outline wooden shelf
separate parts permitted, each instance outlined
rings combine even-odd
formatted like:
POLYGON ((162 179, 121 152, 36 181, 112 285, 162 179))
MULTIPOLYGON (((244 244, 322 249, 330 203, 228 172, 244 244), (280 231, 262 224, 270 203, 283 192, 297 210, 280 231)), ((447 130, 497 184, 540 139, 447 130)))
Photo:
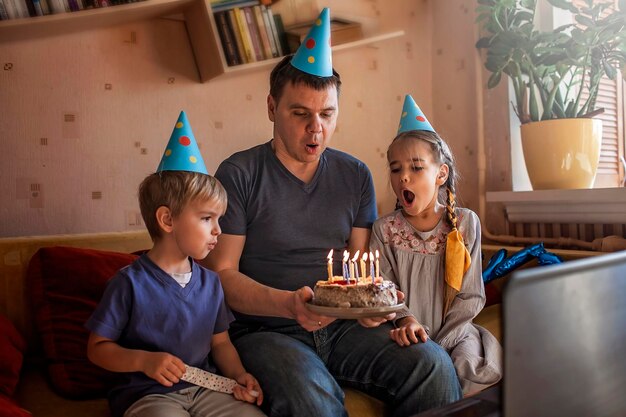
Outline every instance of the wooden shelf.
MULTIPOLYGON (((399 37, 404 35, 404 31, 395 31, 374 36, 364 38, 357 41, 349 42, 332 47, 333 53, 367 45, 399 37)), ((223 71, 224 75, 231 74, 237 74, 261 68, 272 67, 278 63, 283 57, 280 57, 253 63, 234 66, 226 66, 223 71)))
POLYGON ((113 26, 143 20, 166 16, 172 14, 183 12, 193 3, 203 0, 147 0, 139 2, 74 12, 0 21, 0 42, 10 42, 29 39, 40 38, 63 34, 113 26))
MULTIPOLYGON (((114 26, 131 22, 175 15, 183 16, 198 70, 200 81, 205 82, 223 75, 238 74, 274 66, 282 57, 231 67, 227 65, 209 0, 146 0, 140 2, 74 12, 27 18, 0 21, 0 43, 47 37, 64 34, 114 26)), ((333 47, 334 52, 362 46, 403 36, 405 31, 395 31, 365 38, 333 47)))

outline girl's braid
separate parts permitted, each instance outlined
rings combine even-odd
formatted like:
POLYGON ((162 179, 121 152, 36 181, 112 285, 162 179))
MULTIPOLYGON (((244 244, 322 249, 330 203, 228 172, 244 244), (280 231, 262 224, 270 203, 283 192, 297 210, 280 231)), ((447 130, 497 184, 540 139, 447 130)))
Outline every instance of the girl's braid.
POLYGON ((447 215, 447 219, 449 223, 453 229, 457 227, 457 216, 455 211, 456 207, 455 193, 450 186, 446 186, 447 198, 446 205, 447 215))

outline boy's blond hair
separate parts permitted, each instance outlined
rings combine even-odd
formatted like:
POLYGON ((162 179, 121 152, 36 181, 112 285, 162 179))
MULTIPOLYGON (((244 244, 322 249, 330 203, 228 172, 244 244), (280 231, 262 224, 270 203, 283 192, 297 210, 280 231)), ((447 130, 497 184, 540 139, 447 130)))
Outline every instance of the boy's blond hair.
POLYGON ((227 194, 221 183, 213 176, 195 172, 181 171, 162 171, 147 176, 140 185, 138 198, 141 212, 144 222, 153 241, 158 240, 162 235, 162 231, 158 224, 156 217, 156 212, 159 207, 164 206, 170 209, 172 217, 177 217, 190 202, 198 200, 202 201, 213 200, 221 204, 224 210, 227 206, 227 194))

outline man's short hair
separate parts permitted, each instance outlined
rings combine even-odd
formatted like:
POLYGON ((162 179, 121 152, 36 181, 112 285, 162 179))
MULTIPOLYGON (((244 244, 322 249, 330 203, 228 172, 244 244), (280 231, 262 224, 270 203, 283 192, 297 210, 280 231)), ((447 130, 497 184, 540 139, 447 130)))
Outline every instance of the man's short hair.
POLYGON ((176 217, 181 214, 185 207, 192 201, 202 201, 213 200, 219 202, 225 211, 227 204, 227 194, 221 183, 213 176, 200 173, 183 171, 162 171, 147 176, 140 185, 138 198, 141 212, 144 222, 153 241, 159 239, 162 235, 162 231, 158 224, 156 217, 156 212, 159 207, 164 206, 170 209, 172 217, 176 217))
POLYGON ((293 55, 286 56, 275 66, 270 75, 270 94, 274 99, 278 103, 282 95, 285 85, 289 82, 294 85, 303 84, 314 89, 319 91, 327 89, 331 86, 335 86, 339 96, 341 83, 340 75, 333 69, 333 75, 328 77, 320 77, 301 71, 290 64, 293 55))

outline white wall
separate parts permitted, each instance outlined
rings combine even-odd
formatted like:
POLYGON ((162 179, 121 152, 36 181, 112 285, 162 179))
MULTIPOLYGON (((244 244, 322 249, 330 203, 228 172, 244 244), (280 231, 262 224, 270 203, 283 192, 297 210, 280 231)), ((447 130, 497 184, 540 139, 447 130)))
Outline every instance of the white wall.
MULTIPOLYGON (((0 44, 1 64, 12 63, 12 69, 0 71, 0 139, 4 153, 0 167, 0 236, 19 236, 132 230, 137 214, 136 189, 142 178, 156 168, 180 110, 186 110, 209 171, 214 172, 220 161, 234 152, 268 140, 272 132, 265 106, 270 68, 199 84, 191 50, 183 23, 179 21, 159 19, 108 29, 101 29, 40 39, 0 44), (77 115, 75 124, 63 122, 66 113, 77 115), (136 43, 131 43, 131 31, 136 33, 136 43), (91 198, 99 192, 101 199, 91 198)), ((432 121, 437 120, 432 103, 432 35, 430 2, 410 0, 336 0, 326 2, 332 13, 356 15, 368 25, 384 31, 404 29, 406 36, 367 47, 362 47, 336 53, 333 61, 344 82, 340 103, 339 125, 331 146, 350 152, 368 164, 374 176, 381 211, 391 210, 394 200, 388 182, 385 154, 388 143, 395 134, 404 95, 411 92, 432 121)))

